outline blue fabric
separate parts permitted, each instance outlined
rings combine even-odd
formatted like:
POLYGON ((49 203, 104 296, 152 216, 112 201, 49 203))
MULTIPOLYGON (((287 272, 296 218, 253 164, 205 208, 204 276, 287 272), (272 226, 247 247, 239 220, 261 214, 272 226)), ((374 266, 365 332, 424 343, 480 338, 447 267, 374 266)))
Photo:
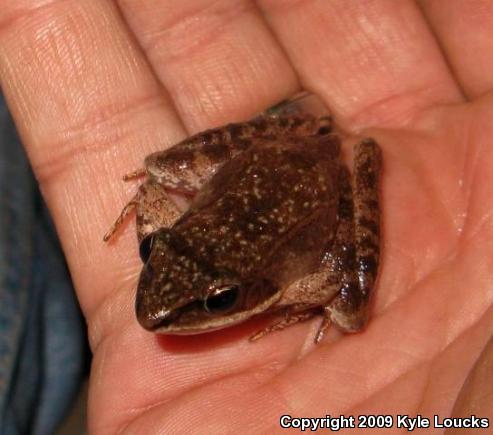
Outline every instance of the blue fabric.
POLYGON ((88 357, 84 323, 73 290, 67 269, 51 221, 43 203, 4 101, 0 98, 0 435, 33 434, 52 434, 61 421, 77 392, 86 370, 88 357))

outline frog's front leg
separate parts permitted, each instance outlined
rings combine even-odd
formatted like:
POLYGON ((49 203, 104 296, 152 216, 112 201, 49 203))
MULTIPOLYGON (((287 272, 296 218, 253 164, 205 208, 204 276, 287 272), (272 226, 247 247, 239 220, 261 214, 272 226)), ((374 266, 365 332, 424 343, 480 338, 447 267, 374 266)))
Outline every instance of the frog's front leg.
POLYGON ((237 141, 231 142, 234 133, 240 135, 239 130, 232 127, 227 135, 223 129, 215 129, 200 133, 177 144, 167 150, 154 153, 145 158, 145 168, 136 170, 124 176, 124 182, 147 175, 147 180, 140 186, 138 191, 129 203, 125 206, 117 219, 102 239, 109 241, 133 209, 137 211, 137 234, 139 243, 149 234, 160 228, 171 226, 180 215, 182 211, 170 197, 170 192, 189 198, 194 196, 201 187, 214 173, 216 169, 249 144, 239 137, 237 141))
POLYGON ((283 308, 281 314, 281 319, 273 323, 258 331, 249 337, 249 341, 256 341, 268 334, 276 331, 280 331, 288 327, 311 319, 320 313, 318 307, 313 308, 312 306, 308 306, 304 304, 299 304, 283 308))
POLYGON ((103 240, 108 241, 122 224, 128 215, 134 210, 136 210, 136 217, 137 237, 139 243, 148 235, 156 231, 160 228, 166 228, 172 226, 182 212, 176 204, 171 198, 168 191, 162 185, 151 179, 149 179, 140 186, 136 194, 129 203, 125 206, 117 219, 105 235, 103 240))

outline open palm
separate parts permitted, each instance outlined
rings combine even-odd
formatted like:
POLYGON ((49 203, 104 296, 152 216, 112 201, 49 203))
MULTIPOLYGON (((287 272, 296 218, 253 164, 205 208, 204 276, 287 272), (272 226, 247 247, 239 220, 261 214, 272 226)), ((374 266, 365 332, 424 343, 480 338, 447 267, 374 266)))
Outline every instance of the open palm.
POLYGON ((88 325, 94 357, 91 376, 89 426, 95 434, 127 430, 132 433, 263 431, 279 429, 279 415, 308 416, 377 414, 450 415, 460 387, 488 339, 493 323, 493 89, 493 8, 489 0, 458 0, 444 4, 437 0, 353 0, 163 1, 6 1, 0 11, 0 79, 44 195, 54 217, 88 325), (100 240, 137 185, 120 183, 121 175, 141 166, 144 155, 169 146, 191 133, 231 121, 245 119, 302 89, 318 94, 346 130, 376 137, 383 149, 382 203, 383 237, 382 267, 369 326, 363 333, 343 337, 333 329, 316 348, 312 342, 319 320, 296 326, 252 344, 245 339, 262 324, 257 320, 228 330, 195 337, 156 337, 137 326, 133 306, 136 282, 140 268, 133 222, 110 246, 100 240))

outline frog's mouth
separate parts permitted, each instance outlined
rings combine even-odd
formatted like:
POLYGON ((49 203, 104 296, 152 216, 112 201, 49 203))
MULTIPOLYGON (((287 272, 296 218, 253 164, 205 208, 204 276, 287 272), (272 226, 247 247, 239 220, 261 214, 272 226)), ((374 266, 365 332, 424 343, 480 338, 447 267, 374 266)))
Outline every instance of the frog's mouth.
MULTIPOLYGON (((137 304, 137 317, 141 325, 146 329, 156 333, 178 335, 187 335, 204 333, 232 326, 248 319, 255 315, 265 312, 281 298, 279 292, 274 291, 267 298, 260 302, 259 301, 249 308, 245 307, 245 298, 241 298, 235 305, 232 302, 231 294, 224 294, 224 292, 208 300, 196 300, 182 306, 169 310, 163 310, 151 315, 142 315, 137 304)), ((238 289, 230 289, 229 292, 238 292, 238 289)))

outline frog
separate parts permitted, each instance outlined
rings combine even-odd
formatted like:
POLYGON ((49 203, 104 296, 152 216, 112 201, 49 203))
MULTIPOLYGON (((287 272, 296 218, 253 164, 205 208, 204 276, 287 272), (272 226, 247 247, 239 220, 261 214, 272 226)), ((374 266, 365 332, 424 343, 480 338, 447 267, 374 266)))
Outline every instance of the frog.
POLYGON ((380 242, 379 182, 381 163, 381 149, 373 138, 358 139, 353 146, 353 168, 351 173, 341 157, 342 135, 330 115, 295 114, 278 114, 267 111, 251 120, 229 124, 198 133, 165 150, 149 154, 144 161, 144 167, 127 175, 124 180, 147 177, 103 239, 109 241, 129 214, 135 210, 138 243, 143 265, 138 282, 135 303, 136 318, 142 327, 155 333, 175 335, 199 334, 229 327, 263 315, 273 315, 275 320, 249 338, 254 341, 270 333, 319 316, 323 318, 313 340, 318 344, 331 324, 344 333, 358 332, 368 324, 371 298, 378 274, 380 242))

